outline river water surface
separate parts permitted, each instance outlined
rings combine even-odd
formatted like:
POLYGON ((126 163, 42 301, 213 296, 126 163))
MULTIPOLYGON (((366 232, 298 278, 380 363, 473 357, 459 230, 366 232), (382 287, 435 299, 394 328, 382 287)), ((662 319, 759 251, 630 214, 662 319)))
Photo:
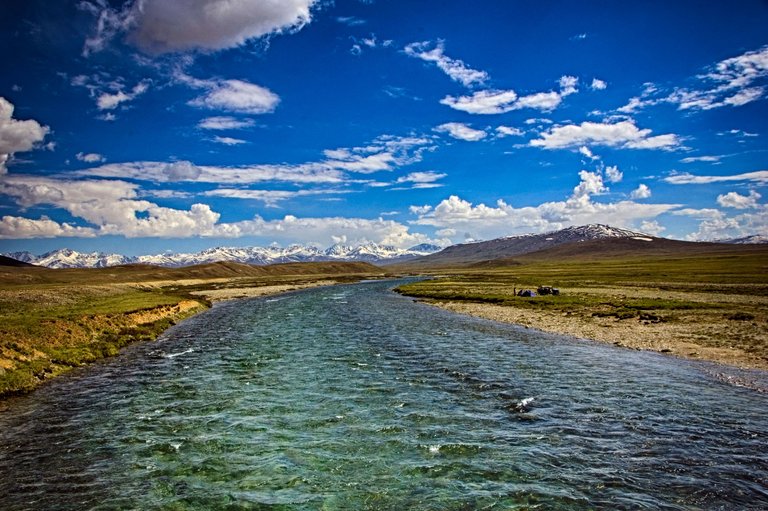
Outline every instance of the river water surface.
POLYGON ((66 376, 11 404, 0 416, 0 508, 5 510, 90 509, 307 509, 442 510, 507 509, 768 509, 768 405, 766 372, 743 373, 649 353, 637 352, 452 314, 391 293, 392 281, 313 289, 277 297, 223 303, 169 330, 158 342, 134 345, 115 358, 66 376), (752 388, 732 384, 750 380, 752 388))

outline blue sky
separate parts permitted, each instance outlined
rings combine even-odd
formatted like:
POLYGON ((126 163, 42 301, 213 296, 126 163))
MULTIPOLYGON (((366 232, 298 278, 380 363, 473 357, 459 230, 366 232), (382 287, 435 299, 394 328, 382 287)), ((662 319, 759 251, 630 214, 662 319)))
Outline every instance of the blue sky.
POLYGON ((768 233, 768 31, 768 4, 762 0, 733 2, 401 1, 228 0, 13 1, 0 5, 0 41, 4 63, 0 79, 0 251, 30 250, 37 253, 63 247, 137 254, 231 246, 378 242, 406 248, 424 242, 447 244, 601 222, 677 239, 706 240, 768 233))

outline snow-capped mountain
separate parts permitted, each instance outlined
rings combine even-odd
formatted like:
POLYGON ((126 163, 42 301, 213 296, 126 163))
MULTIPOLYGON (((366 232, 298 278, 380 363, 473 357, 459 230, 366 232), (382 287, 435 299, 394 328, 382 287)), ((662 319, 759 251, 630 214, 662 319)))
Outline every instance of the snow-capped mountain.
POLYGON ((768 244, 768 235, 752 235, 746 237, 731 239, 723 241, 724 243, 735 244, 768 244))
POLYGON ((361 261, 375 263, 396 262, 430 254, 441 248, 433 245, 419 245, 410 249, 404 249, 372 243, 354 246, 337 244, 323 250, 313 246, 293 245, 286 247, 215 247, 195 253, 166 253, 131 257, 118 254, 107 254, 99 252, 83 253, 68 249, 61 249, 36 256, 28 252, 18 252, 3 254, 16 260, 50 268, 94 268, 130 264, 149 264, 161 266, 176 267, 216 262, 229 261, 258 265, 293 262, 344 261, 361 261))
POLYGON ((614 238, 631 238, 652 241, 653 237, 643 233, 601 224, 591 224, 583 226, 570 227, 557 231, 540 234, 528 234, 511 236, 485 241, 467 243, 450 246, 441 251, 415 260, 416 265, 437 265, 468 264, 510 257, 542 250, 564 244, 574 242, 614 238))

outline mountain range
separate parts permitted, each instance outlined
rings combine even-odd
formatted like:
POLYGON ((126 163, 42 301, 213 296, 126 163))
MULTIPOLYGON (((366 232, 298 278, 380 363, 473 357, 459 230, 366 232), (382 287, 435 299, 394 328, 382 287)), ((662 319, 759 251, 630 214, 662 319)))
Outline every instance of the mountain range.
POLYGON ((293 245, 285 248, 279 247, 219 247, 207 249, 196 253, 165 253, 153 255, 129 256, 99 252, 83 253, 65 248, 38 255, 27 252, 14 252, 1 255, 22 262, 50 268, 99 268, 130 264, 147 264, 168 267, 179 267, 226 261, 255 265, 265 265, 281 263, 298 262, 350 261, 376 263, 377 264, 399 262, 440 251, 440 247, 428 244, 422 244, 406 249, 372 243, 368 243, 355 246, 337 244, 323 250, 313 246, 293 245))
POLYGON ((313 246, 293 245, 286 247, 216 247, 193 253, 166 253, 153 255, 131 256, 98 252, 82 253, 68 249, 61 249, 36 256, 28 252, 14 252, 1 255, 22 262, 50 268, 95 268, 131 264, 146 264, 168 267, 179 267, 225 261, 256 265, 296 262, 354 261, 381 265, 402 264, 414 269, 438 266, 463 266, 476 264, 501 263, 520 256, 545 258, 556 255, 568 255, 589 253, 593 256, 600 255, 642 253, 667 253, 709 250, 717 246, 767 244, 768 237, 759 235, 713 243, 677 241, 601 224, 591 224, 540 234, 528 234, 454 245, 442 249, 436 245, 424 244, 405 249, 371 243, 354 246, 337 244, 323 250, 313 246))

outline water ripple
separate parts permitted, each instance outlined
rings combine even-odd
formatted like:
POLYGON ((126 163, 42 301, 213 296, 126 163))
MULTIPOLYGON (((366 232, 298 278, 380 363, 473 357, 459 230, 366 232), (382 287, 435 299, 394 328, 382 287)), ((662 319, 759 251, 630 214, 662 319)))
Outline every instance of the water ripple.
POLYGON ((416 303, 388 291, 392 283, 367 283, 222 304, 168 331, 159 342, 132 346, 119 357, 67 376, 14 403, 0 418, 0 493, 3 509, 290 509, 457 510, 480 509, 768 509, 768 424, 766 394, 754 390, 768 388, 766 373, 735 371, 457 316, 416 303))

